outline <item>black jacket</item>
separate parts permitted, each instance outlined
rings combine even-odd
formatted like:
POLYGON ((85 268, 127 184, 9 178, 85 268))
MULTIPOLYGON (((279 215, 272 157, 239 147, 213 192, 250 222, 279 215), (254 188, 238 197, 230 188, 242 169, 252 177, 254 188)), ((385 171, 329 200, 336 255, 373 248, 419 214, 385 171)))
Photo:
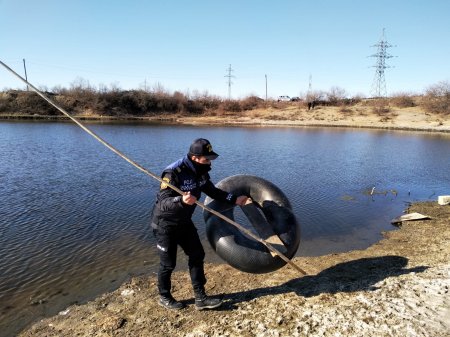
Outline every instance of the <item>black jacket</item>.
MULTIPOLYGON (((211 181, 208 173, 198 174, 191 160, 186 156, 171 164, 164 170, 161 177, 166 181, 175 186, 184 192, 189 192, 199 200, 202 192, 214 199, 235 204, 237 197, 232 194, 215 187, 211 181)), ((184 204, 180 195, 162 182, 153 210, 152 221, 152 227, 159 226, 163 227, 168 226, 176 226, 182 223, 190 222, 191 218, 197 204, 190 205, 184 204)))

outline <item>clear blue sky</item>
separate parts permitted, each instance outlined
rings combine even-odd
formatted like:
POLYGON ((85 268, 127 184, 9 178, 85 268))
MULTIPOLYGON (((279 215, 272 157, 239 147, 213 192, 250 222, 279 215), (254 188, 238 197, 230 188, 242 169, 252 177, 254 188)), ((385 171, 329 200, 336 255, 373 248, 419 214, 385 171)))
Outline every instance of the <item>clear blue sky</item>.
MULTIPOLYGON (((29 81, 39 87, 69 86, 81 78, 96 87, 100 85, 115 86, 126 89, 161 86, 170 92, 179 91, 192 94, 196 91, 224 97, 228 97, 227 69, 231 63, 232 79, 231 94, 233 98, 241 98, 251 94, 265 97, 265 74, 267 78, 269 98, 281 95, 297 96, 308 91, 310 74, 313 89, 327 91, 334 86, 342 88, 350 95, 370 95, 375 71, 375 58, 367 57, 377 52, 373 45, 380 40, 384 27, 386 40, 396 46, 387 51, 396 57, 388 60, 387 64, 393 66, 385 72, 388 95, 400 92, 422 93, 430 85, 450 80, 450 0, 379 0, 375 1, 325 0, 270 1, 258 0, 190 0, 143 1, 131 0, 40 0, 0 0, 0 59, 23 75, 23 58, 26 62, 29 81)), ((23 84, 0 66, 0 90, 7 88, 24 88, 23 84)))

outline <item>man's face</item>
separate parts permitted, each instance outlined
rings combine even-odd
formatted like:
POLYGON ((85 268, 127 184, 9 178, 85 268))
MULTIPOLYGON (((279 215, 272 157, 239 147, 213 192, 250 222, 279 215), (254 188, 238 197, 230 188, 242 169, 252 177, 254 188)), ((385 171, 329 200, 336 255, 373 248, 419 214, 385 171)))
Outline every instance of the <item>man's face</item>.
POLYGON ((200 164, 209 165, 211 164, 211 160, 203 156, 192 156, 192 160, 200 164))

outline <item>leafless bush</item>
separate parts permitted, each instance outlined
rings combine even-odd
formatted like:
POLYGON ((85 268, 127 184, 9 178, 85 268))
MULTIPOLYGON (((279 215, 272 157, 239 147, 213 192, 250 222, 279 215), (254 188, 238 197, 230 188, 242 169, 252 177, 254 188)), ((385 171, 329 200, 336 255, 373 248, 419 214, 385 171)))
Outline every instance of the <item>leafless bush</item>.
POLYGON ((417 106, 416 105, 412 95, 407 93, 395 93, 390 99, 390 103, 395 106, 397 107, 404 108, 417 106))
POLYGON ((78 95, 82 96, 87 95, 92 95, 96 93, 96 91, 95 87, 91 86, 89 82, 89 81, 86 80, 82 78, 77 78, 76 80, 72 82, 70 88, 67 92, 69 92, 73 95, 78 95))
POLYGON ((12 106, 16 106, 21 113, 29 114, 48 115, 55 115, 59 114, 58 110, 49 104, 34 92, 24 92, 21 94, 17 95, 15 99, 14 98, 15 104, 12 106))
POLYGON ((144 111, 142 101, 143 101, 139 91, 126 91, 128 92, 119 93, 117 99, 117 108, 121 107, 120 108, 121 112, 126 114, 137 115, 142 115, 144 111))
POLYGON ((164 95, 165 96, 159 95, 161 96, 157 96, 158 100, 157 105, 157 110, 160 112, 167 112, 171 113, 178 112, 178 108, 177 101, 172 97, 174 96, 164 95))
POLYGON ((335 86, 330 88, 330 90, 326 93, 325 94, 326 99, 330 105, 336 106, 342 104, 347 95, 346 91, 339 87, 335 86))
POLYGON ((305 102, 322 101, 326 95, 327 94, 322 91, 317 90, 315 91, 311 91, 306 94, 305 93, 304 100, 305 102))
POLYGON ((160 96, 164 96, 168 95, 168 92, 160 82, 158 82, 154 84, 151 90, 155 95, 160 96))
POLYGON ((426 91, 426 93, 422 100, 422 105, 425 110, 431 113, 443 114, 446 115, 450 114, 450 82, 446 81, 443 81, 429 87, 426 91))
POLYGON ((348 114, 348 115, 352 113, 353 113, 352 109, 346 106, 343 106, 339 108, 339 112, 346 114, 348 114))
POLYGON ((173 93, 173 98, 176 104, 178 113, 179 112, 183 112, 184 111, 188 101, 185 95, 182 93, 178 91, 177 91, 173 93))
POLYGON ((226 100, 228 101, 224 101, 221 107, 226 112, 241 112, 242 110, 242 108, 239 101, 233 100, 226 100))
POLYGON ((241 106, 243 110, 252 110, 257 108, 264 104, 264 100, 256 96, 250 96, 241 100, 241 106))
POLYGON ((18 107, 16 99, 18 95, 17 91, 10 90, 10 91, 5 92, 0 95, 0 113, 6 112, 8 113, 12 113, 18 111, 18 107))
POLYGON ((390 108, 388 104, 389 103, 387 99, 381 98, 376 98, 378 99, 373 99, 368 101, 368 103, 372 108, 372 112, 381 116, 382 115, 384 115, 390 112, 390 108))
POLYGON ((187 112, 191 114, 201 114, 205 112, 206 111, 205 107, 202 103, 201 101, 192 100, 188 100, 185 107, 186 111, 187 112))

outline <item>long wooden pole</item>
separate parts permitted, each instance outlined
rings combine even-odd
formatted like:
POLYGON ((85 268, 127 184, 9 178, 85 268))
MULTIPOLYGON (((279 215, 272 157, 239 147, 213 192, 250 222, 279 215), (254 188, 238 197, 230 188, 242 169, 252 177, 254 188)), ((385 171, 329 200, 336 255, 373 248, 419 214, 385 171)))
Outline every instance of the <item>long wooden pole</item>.
MULTIPOLYGON (((61 112, 85 131, 110 150, 129 163, 144 173, 164 184, 181 195, 184 195, 184 192, 175 186, 165 181, 157 175, 149 171, 139 164, 129 158, 93 132, 79 121, 73 117, 65 110, 56 104, 33 85, 26 80, 0 60, 0 64, 30 87, 34 91, 51 105, 61 112)), ((210 208, 201 202, 197 200, 196 204, 205 210, 213 214, 234 226, 252 238, 266 246, 270 251, 277 255, 303 275, 307 275, 307 273, 269 243, 264 240, 234 221, 220 213, 210 208)))

